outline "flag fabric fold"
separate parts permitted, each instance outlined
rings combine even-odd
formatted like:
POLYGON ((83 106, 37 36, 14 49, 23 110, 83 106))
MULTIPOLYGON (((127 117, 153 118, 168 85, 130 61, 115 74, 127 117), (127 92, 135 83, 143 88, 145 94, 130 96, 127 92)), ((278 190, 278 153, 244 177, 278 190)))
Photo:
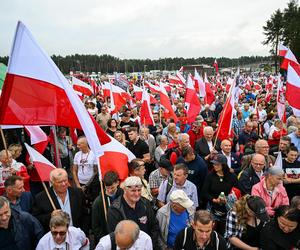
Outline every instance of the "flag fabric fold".
POLYGON ((187 119, 189 123, 191 123, 195 121, 196 117, 200 114, 201 108, 201 104, 198 97, 196 92, 194 86, 191 76, 189 75, 187 79, 186 89, 185 100, 185 106, 187 113, 187 119))

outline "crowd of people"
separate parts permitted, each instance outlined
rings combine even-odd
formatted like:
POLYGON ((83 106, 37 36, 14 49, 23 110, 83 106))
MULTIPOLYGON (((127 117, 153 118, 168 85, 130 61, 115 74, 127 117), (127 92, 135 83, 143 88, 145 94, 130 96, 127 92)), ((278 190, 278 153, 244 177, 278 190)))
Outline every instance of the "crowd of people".
MULTIPOLYGON (((294 116, 292 110, 286 105, 286 121, 278 120, 275 91, 266 102, 265 82, 261 82, 262 87, 259 91, 252 86, 248 89, 241 87, 238 101, 235 105, 232 123, 232 134, 221 141, 216 132, 227 95, 225 87, 218 86, 215 91, 215 101, 208 105, 201 99, 202 109, 193 122, 189 123, 184 104, 184 90, 169 92, 174 111, 178 118, 178 123, 171 118, 165 116, 159 101, 151 106, 153 114, 154 125, 145 125, 140 118, 141 103, 137 101, 123 106, 119 112, 112 114, 108 98, 104 98, 101 92, 94 97, 88 97, 83 100, 88 111, 105 131, 133 153, 136 158, 128 163, 128 178, 120 179, 117 171, 106 171, 100 184, 97 159, 89 147, 87 140, 82 133, 75 144, 72 140, 68 128, 59 127, 57 131, 57 149, 61 167, 51 170, 49 183, 45 189, 36 175, 34 166, 27 157, 23 144, 26 139, 22 129, 6 131, 6 141, 10 143, 8 149, 0 151, 0 249, 40 249, 95 249, 99 250, 120 249, 190 250, 197 249, 261 249, 265 250, 300 249, 300 119, 294 116)), ((49 144, 43 155, 54 163, 55 148, 49 144)))

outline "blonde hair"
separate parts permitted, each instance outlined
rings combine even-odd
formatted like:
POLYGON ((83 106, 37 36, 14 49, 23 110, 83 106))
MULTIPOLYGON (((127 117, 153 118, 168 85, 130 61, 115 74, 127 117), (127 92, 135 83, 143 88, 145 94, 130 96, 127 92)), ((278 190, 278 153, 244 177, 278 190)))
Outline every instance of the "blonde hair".
POLYGON ((17 155, 17 151, 23 152, 22 151, 22 145, 20 144, 13 144, 9 145, 8 149, 11 154, 12 158, 14 159, 18 158, 16 157, 20 155, 17 155))

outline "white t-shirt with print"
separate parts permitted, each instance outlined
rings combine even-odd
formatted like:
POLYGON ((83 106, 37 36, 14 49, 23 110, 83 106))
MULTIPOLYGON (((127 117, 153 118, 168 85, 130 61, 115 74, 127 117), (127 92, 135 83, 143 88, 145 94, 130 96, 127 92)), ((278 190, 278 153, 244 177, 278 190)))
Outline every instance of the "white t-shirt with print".
POLYGON ((97 159, 93 153, 94 152, 90 151, 87 153, 83 153, 80 151, 76 153, 74 159, 74 164, 78 166, 78 172, 77 174, 79 181, 80 184, 87 184, 87 183, 91 178, 93 176, 94 170, 94 165, 97 165, 97 159))

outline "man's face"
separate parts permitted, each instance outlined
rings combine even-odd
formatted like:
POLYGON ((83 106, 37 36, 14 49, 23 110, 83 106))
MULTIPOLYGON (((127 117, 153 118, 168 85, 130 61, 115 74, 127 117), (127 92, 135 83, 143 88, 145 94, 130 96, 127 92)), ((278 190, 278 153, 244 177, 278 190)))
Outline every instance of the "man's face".
POLYGON ((135 141, 137 137, 137 132, 133 131, 129 132, 128 134, 130 141, 135 141))
POLYGON ((176 184, 176 185, 180 186, 184 185, 185 182, 187 178, 187 174, 184 173, 184 170, 180 169, 178 170, 174 170, 174 176, 173 174, 174 181, 176 184))
POLYGON ((255 152, 261 154, 265 156, 268 155, 269 151, 269 146, 267 142, 265 141, 262 142, 261 141, 257 147, 258 148, 258 152, 255 152))
POLYGON ((297 160, 298 156, 298 152, 296 151, 294 151, 290 150, 287 155, 287 159, 291 162, 295 162, 297 160))
POLYGON ((80 138, 77 142, 77 146, 80 151, 85 150, 87 146, 87 144, 85 140, 81 139, 80 138))
POLYGON ((159 121, 159 117, 158 114, 153 114, 153 118, 154 122, 158 122, 159 121))
POLYGON ((7 192, 13 197, 20 198, 21 194, 25 191, 24 187, 24 183, 23 180, 18 180, 16 181, 14 186, 8 187, 7 192))
POLYGON ((199 242, 203 244, 207 243, 210 240, 211 234, 213 230, 213 223, 212 221, 206 225, 201 223, 197 221, 196 224, 194 221, 192 224, 193 229, 194 229, 197 240, 199 242))
POLYGON ((67 192, 68 187, 69 183, 68 182, 68 178, 67 174, 62 174, 62 175, 56 178, 54 178, 53 183, 52 181, 53 189, 54 189, 56 193, 63 193, 67 192))
POLYGON ((206 130, 204 134, 204 136, 207 141, 211 141, 213 137, 213 130, 209 129, 210 130, 206 130))
POLYGON ((49 230, 51 230, 51 232, 53 239, 57 244, 61 244, 65 241, 67 232, 68 230, 67 226, 56 226, 58 227, 53 227, 49 230))
POLYGON ((113 196, 116 192, 119 185, 119 181, 116 182, 109 186, 105 186, 106 194, 109 196, 113 196))
POLYGON ((135 203, 139 201, 141 197, 142 186, 141 188, 141 186, 132 186, 130 187, 125 187, 124 191, 124 195, 126 198, 128 200, 133 203, 135 203))
POLYGON ((107 107, 102 107, 101 109, 101 113, 104 114, 106 114, 107 109, 105 108, 107 107))
POLYGON ((190 162, 194 160, 195 159, 195 155, 192 151, 192 153, 187 154, 185 158, 185 161, 190 162))
POLYGON ((280 140, 279 145, 279 149, 281 152, 285 152, 290 145, 290 143, 289 142, 284 140, 280 140))
POLYGON ((139 162, 139 167, 135 169, 133 173, 134 173, 134 176, 137 176, 141 178, 145 178, 144 177, 146 171, 145 167, 145 163, 143 162, 139 162))
POLYGON ((180 214, 184 212, 185 211, 187 210, 182 206, 181 207, 180 203, 175 202, 171 202, 171 207, 173 211, 177 214, 180 214))
POLYGON ((167 170, 167 169, 160 167, 159 166, 159 170, 161 174, 164 178, 166 178, 170 175, 170 171, 167 170))
POLYGON ((11 211, 8 205, 8 204, 5 203, 0 210, 0 228, 2 228, 7 229, 8 227, 9 222, 11 215, 11 211))
POLYGON ((180 143, 180 147, 182 148, 186 147, 190 145, 189 137, 187 136, 182 136, 181 140, 182 139, 179 143, 180 143))
POLYGON ((253 123, 246 123, 245 128, 245 132, 246 130, 249 134, 252 130, 253 128, 253 123))
POLYGON ((252 162, 251 160, 251 164, 253 168, 256 172, 261 172, 263 169, 265 165, 265 161, 264 157, 260 156, 262 157, 253 157, 252 162))
POLYGON ((226 140, 222 141, 221 145, 221 149, 222 149, 224 153, 229 154, 231 151, 231 147, 232 147, 230 142, 226 140))

